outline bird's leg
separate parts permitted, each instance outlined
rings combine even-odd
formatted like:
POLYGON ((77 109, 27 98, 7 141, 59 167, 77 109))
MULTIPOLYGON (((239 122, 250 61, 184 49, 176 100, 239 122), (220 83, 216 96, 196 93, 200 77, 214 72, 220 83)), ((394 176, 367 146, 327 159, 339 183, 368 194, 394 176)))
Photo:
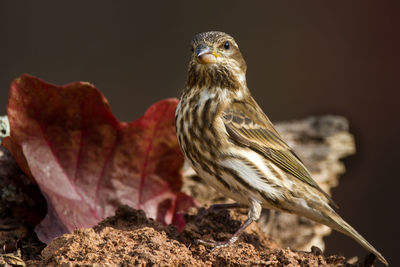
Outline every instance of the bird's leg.
MULTIPOLYGON (((222 247, 226 247, 232 244, 237 241, 237 240, 244 230, 254 221, 258 220, 260 216, 262 208, 259 202, 253 200, 252 199, 250 209, 249 207, 248 217, 247 219, 243 224, 232 236, 232 237, 225 241, 219 241, 221 242, 213 241, 209 241, 197 240, 198 243, 208 246, 213 247, 213 249, 221 248, 222 247)), ((241 205, 237 203, 232 203, 234 204, 238 204, 240 208, 241 205)), ((231 206, 234 207, 238 207, 236 206, 231 206)))
POLYGON ((222 247, 226 247, 232 244, 237 241, 238 238, 241 234, 253 221, 253 219, 249 218, 245 221, 245 222, 232 236, 232 237, 225 241, 206 241, 198 239, 197 242, 204 245, 211 247, 213 247, 213 249, 221 248, 222 247))

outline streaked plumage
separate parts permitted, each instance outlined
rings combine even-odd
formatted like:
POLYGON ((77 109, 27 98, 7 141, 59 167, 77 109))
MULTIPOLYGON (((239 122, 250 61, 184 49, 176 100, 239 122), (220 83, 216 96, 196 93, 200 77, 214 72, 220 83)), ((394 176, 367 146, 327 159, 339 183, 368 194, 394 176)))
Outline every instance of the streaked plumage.
POLYGON ((189 66, 187 82, 176 111, 176 125, 178 139, 183 152, 198 174, 208 183, 238 203, 249 207, 248 219, 233 237, 226 242, 209 242, 210 245, 224 246, 234 242, 243 230, 253 221, 258 219, 262 208, 275 209, 301 215, 330 227, 352 237, 368 250, 375 254, 383 263, 388 264, 381 254, 377 251, 333 210, 330 206, 334 202, 318 185, 300 159, 282 139, 270 121, 252 97, 246 83, 246 64, 234 39, 223 32, 207 32, 196 35, 192 42, 193 53, 189 66))

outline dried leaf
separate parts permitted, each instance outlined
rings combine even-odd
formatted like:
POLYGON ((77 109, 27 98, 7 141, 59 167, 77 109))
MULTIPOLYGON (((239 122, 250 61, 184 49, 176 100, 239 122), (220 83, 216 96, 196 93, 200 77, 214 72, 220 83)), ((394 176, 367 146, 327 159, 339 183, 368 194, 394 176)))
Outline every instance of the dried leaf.
POLYGON ((194 204, 193 200, 180 192, 182 184, 181 170, 183 163, 183 156, 178 146, 174 126, 174 115, 177 103, 177 99, 166 99, 151 106, 142 117, 131 123, 120 122, 115 118, 105 97, 91 84, 84 82, 77 82, 62 86, 51 85, 29 75, 23 75, 11 84, 7 112, 10 122, 11 136, 5 139, 4 145, 9 149, 24 171, 28 169, 46 198, 48 205, 48 214, 36 229, 38 236, 42 241, 47 242, 53 238, 77 228, 91 227, 107 216, 112 216, 119 204, 126 204, 137 209, 143 209, 148 216, 166 224, 175 222, 180 229, 185 221, 179 220, 178 208, 186 208, 194 204))

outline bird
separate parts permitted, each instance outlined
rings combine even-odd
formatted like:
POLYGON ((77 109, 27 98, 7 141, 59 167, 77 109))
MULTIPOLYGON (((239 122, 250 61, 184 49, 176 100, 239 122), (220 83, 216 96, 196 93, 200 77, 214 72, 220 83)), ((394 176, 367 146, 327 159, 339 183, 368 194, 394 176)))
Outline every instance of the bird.
POLYGON ((224 32, 210 31, 195 35, 191 43, 191 57, 189 63, 186 83, 177 106, 175 117, 175 123, 178 142, 185 158, 201 178, 215 189, 236 202, 231 204, 224 204, 226 208, 239 206, 248 208, 247 219, 229 240, 217 242, 199 240, 203 244, 217 248, 227 246, 235 242, 243 231, 253 222, 259 219, 262 208, 271 209, 299 215, 328 226, 352 238, 386 265, 387 261, 379 252, 335 211, 336 205, 328 194, 324 192, 313 178, 303 162, 281 137, 267 116, 253 98, 247 86, 246 77, 247 65, 234 38, 224 32))

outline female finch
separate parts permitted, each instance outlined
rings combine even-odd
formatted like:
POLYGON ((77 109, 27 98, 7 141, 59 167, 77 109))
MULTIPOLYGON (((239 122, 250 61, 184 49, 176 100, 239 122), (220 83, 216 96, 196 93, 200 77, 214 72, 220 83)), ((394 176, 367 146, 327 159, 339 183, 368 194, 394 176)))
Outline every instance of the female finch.
POLYGON ((225 33, 213 31, 197 34, 192 41, 192 57, 189 64, 187 82, 176 111, 176 129, 180 146, 185 156, 199 176, 216 189, 236 201, 238 205, 249 207, 248 219, 230 239, 224 242, 201 242, 215 247, 226 246, 236 241, 245 228, 260 217, 261 208, 273 209, 297 214, 328 226, 353 238, 365 248, 377 256, 385 265, 389 264, 382 255, 335 212, 329 204, 334 204, 330 197, 318 186, 301 160, 282 139, 270 121, 252 97, 246 83, 246 64, 236 43, 232 37, 225 33))

